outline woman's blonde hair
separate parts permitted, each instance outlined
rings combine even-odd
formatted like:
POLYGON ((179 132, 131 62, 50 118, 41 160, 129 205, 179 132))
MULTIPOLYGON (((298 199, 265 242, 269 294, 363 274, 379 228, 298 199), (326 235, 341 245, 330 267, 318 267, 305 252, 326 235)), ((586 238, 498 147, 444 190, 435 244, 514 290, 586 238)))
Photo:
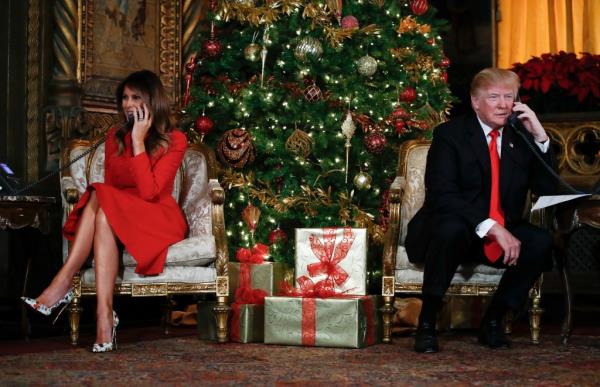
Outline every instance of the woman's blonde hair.
MULTIPOLYGON (((170 117, 170 112, 167 94, 163 85, 159 77, 153 72, 149 70, 142 70, 129 74, 118 86, 116 92, 116 97, 117 107, 120 113, 123 113, 122 101, 124 90, 126 86, 140 94, 144 102, 150 109, 152 116, 152 124, 145 142, 145 147, 150 155, 161 147, 167 148, 169 142, 169 138, 166 134, 172 130, 172 123, 170 117)), ((124 145, 124 138, 127 131, 132 129, 130 125, 124 125, 115 134, 117 142, 119 146, 119 154, 123 153, 124 145)))
POLYGON ((515 91, 515 96, 517 95, 520 84, 520 80, 517 74, 509 70, 494 68, 485 68, 475 75, 471 83, 470 92, 471 96, 477 96, 480 91, 493 85, 502 85, 511 88, 515 91))

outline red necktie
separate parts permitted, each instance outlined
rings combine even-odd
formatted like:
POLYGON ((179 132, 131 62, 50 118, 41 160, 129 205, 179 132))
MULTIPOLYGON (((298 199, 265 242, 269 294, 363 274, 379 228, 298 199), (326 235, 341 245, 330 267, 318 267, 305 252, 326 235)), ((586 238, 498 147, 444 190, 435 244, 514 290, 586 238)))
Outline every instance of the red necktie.
MULTIPOLYGON (((500 169, 500 159, 497 147, 497 139, 500 133, 498 129, 493 129, 489 134, 491 138, 489 145, 489 150, 491 165, 491 191, 490 200, 489 217, 504 227, 504 217, 500 201, 499 183, 500 169)), ((503 250, 498 243, 490 238, 486 237, 484 241, 484 252, 489 261, 493 263, 497 261, 503 254, 503 250)))

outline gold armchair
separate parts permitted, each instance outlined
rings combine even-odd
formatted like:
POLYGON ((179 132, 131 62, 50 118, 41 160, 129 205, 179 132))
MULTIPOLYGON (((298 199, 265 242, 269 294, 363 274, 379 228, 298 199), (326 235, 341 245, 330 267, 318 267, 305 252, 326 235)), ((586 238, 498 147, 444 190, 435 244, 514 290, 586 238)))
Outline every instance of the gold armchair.
MULTIPOLYGON (((217 334, 219 343, 228 341, 227 320, 229 311, 228 300, 228 252, 226 240, 223 208, 224 192, 217 179, 217 164, 213 151, 203 144, 189 144, 183 162, 176 176, 173 193, 188 220, 189 232, 187 238, 169 248, 163 273, 157 276, 146 277, 137 275, 134 271, 135 262, 126 250, 123 254, 121 266, 115 287, 115 295, 129 295, 133 297, 161 296, 167 298, 164 318, 166 334, 170 326, 172 295, 210 293, 217 295, 217 302, 214 311, 217 323, 217 334)), ((75 163, 61 175, 61 187, 63 206, 63 222, 89 183, 103 181, 104 173, 104 143, 75 163)), ((94 269, 85 265, 73 280, 75 296, 70 306, 71 343, 76 346, 79 335, 79 321, 81 310, 81 297, 95 295, 94 269)), ((90 148, 92 141, 74 140, 63 152, 63 164, 75 158, 90 148)), ((63 246, 63 259, 67 257, 68 245, 65 239, 63 246)))
MULTIPOLYGON (((423 267, 409 262, 404 246, 408 223, 423 204, 425 193, 424 179, 427 155, 431 142, 426 140, 419 139, 404 142, 400 148, 397 175, 390 189, 390 224, 385 237, 383 255, 383 273, 382 294, 385 302, 382 308, 384 324, 384 342, 391 343, 392 317, 394 313, 393 305, 395 294, 413 294, 422 292, 423 267)), ((466 264, 459 267, 446 294, 450 296, 487 296, 492 294, 496 289, 504 270, 481 264, 466 264)), ((530 316, 531 339, 534 344, 539 343, 540 320, 542 311, 540 304, 540 279, 529 293, 533 304, 529 310, 530 316)), ((536 219, 530 219, 539 225, 543 220, 543 212, 535 212, 536 219)), ((511 321, 507 321, 506 330, 510 332, 511 321)))

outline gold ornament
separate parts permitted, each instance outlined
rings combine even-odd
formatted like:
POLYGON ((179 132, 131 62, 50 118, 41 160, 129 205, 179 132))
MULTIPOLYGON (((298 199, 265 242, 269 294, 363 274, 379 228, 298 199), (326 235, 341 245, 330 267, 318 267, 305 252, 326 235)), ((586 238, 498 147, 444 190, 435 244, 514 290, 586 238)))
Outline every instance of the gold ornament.
POLYGON ((427 24, 419 24, 412 16, 408 16, 403 18, 400 23, 397 30, 398 33, 403 34, 401 33, 419 32, 423 34, 431 32, 431 26, 427 24))
POLYGON ((368 174, 362 171, 361 171, 356 175, 355 176, 353 181, 355 186, 360 190, 368 190, 371 186, 372 177, 368 174))
POLYGON ((312 150, 313 146, 313 141, 311 137, 305 132, 296 128, 287 140, 285 146, 288 151, 294 154, 305 158, 309 156, 312 150))
POLYGON ((300 41, 294 50, 294 54, 297 59, 301 61, 305 61, 310 58, 319 59, 323 52, 322 44, 319 40, 313 37, 309 36, 304 36, 300 41))
POLYGON ((364 76, 370 77, 376 72, 377 68, 377 60, 372 57, 368 55, 365 55, 358 60, 357 63, 358 72, 364 76))
POLYGON ((255 43, 250 43, 244 50, 244 58, 249 61, 254 62, 258 61, 261 57, 261 52, 262 48, 259 44, 255 43))
POLYGON ((255 158, 255 147, 252 141, 251 135, 245 130, 240 128, 225 131, 217 145, 217 154, 222 161, 234 168, 240 169, 253 162, 255 158))
POLYGON ((244 208, 241 214, 242 219, 248 228, 251 234, 252 242, 253 246, 255 244, 254 237, 255 231, 261 215, 261 210, 250 203, 244 208))

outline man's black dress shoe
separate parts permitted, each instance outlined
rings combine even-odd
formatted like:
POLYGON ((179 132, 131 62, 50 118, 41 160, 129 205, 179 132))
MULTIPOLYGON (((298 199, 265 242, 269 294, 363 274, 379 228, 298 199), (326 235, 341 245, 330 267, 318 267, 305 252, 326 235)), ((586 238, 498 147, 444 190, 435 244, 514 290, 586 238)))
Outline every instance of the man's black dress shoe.
POLYGON ((414 346, 414 350, 419 353, 435 353, 439 351, 438 339, 437 338, 437 333, 435 329, 435 325, 427 323, 422 323, 417 330, 415 337, 414 346))
POLYGON ((481 326, 478 339, 479 343, 487 346, 493 349, 501 348, 506 349, 510 348, 511 344, 509 340, 506 336, 504 332, 502 324, 500 320, 491 320, 486 322, 482 322, 482 326, 481 326))

